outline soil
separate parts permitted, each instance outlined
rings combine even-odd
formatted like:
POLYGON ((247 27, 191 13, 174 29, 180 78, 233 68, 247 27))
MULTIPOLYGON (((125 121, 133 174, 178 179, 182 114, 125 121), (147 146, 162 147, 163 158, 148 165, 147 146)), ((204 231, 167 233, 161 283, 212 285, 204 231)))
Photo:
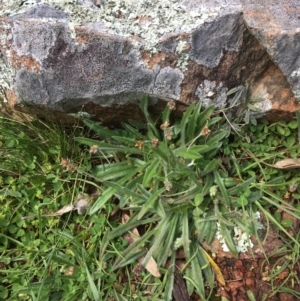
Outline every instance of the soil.
MULTIPOLYGON (((268 232, 261 229, 259 233, 261 244, 252 235, 251 239, 254 245, 250 252, 244 253, 240 253, 238 258, 233 258, 230 252, 224 252, 219 241, 215 238, 210 245, 202 244, 202 246, 211 256, 219 268, 225 280, 225 286, 216 281, 215 289, 210 299, 212 301, 295 301, 300 300, 300 261, 292 264, 291 249, 287 248, 283 241, 284 236, 270 225, 268 232), (299 292, 299 296, 294 296, 289 289, 299 292)), ((175 283, 173 293, 173 297, 175 301, 203 301, 195 294, 189 297, 187 293, 184 281, 181 280, 180 268, 183 264, 184 256, 183 250, 177 254, 177 264, 178 270, 175 274, 175 283)), ((286 213, 282 213, 282 218, 289 218, 293 220, 293 231, 289 233, 293 236, 299 230, 299 221, 286 213)), ((266 223, 264 216, 261 222, 266 223)), ((299 252, 299 250, 294 250, 294 252, 299 252)), ((286 241, 291 240, 287 238, 286 241)))
POLYGON ((294 282, 294 289, 300 291, 300 285, 295 276, 290 276, 294 273, 298 278, 300 275, 300 269, 299 264, 295 266, 292 271, 290 266, 283 269, 274 279, 270 279, 273 272, 284 265, 285 259, 272 258, 269 263, 264 259, 249 260, 247 259, 239 259, 217 258, 216 261, 223 275, 227 285, 224 287, 218 284, 217 289, 217 293, 220 297, 222 296, 232 301, 246 301, 251 300, 246 291, 251 291, 256 300, 277 301, 295 301, 300 299, 291 294, 282 292, 276 292, 274 288, 282 286, 286 280, 285 287, 292 287, 294 282))
MULTIPOLYGON (((216 287, 210 299, 212 301, 280 301, 298 301, 299 297, 294 296, 290 293, 275 290, 284 284, 285 288, 291 288, 296 291, 300 292, 300 284, 298 280, 300 276, 300 263, 296 264, 292 269, 289 265, 281 270, 272 280, 272 274, 283 266, 286 261, 284 256, 280 258, 272 258, 268 261, 262 258, 258 259, 238 259, 223 257, 217 257, 215 261, 220 269, 227 285, 224 286, 216 282, 216 287), (250 295, 253 295, 252 300, 250 295)), ((175 301, 202 301, 196 293, 190 297, 188 296, 185 284, 178 270, 175 274, 175 280, 173 292, 173 297, 175 301)), ((177 266, 181 266, 180 261, 177 266)))

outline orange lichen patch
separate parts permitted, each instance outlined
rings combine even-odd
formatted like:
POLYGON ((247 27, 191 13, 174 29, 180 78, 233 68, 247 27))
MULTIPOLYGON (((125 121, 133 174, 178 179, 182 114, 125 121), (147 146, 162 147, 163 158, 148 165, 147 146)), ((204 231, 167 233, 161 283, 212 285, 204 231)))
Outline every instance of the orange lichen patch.
POLYGON ((19 101, 17 96, 16 95, 14 90, 10 90, 6 89, 5 91, 5 95, 8 102, 7 105, 8 103, 9 108, 14 108, 18 103, 19 105, 19 101))
POLYGON ((87 44, 89 39, 88 33, 86 29, 84 29, 80 26, 75 26, 75 31, 76 35, 75 42, 79 43, 80 44, 87 44))
POLYGON ((41 68, 40 63, 30 56, 20 56, 14 51, 12 51, 12 66, 16 69, 26 68, 27 70, 36 72, 40 72, 41 70, 41 68))
POLYGON ((153 69, 155 65, 161 65, 161 64, 164 60, 166 56, 167 55, 163 52, 160 52, 152 54, 149 52, 145 51, 142 55, 142 60, 147 64, 148 68, 152 70, 153 69))
POLYGON ((280 104, 278 101, 273 104, 272 109, 275 110, 281 110, 286 112, 287 113, 292 113, 300 110, 300 103, 295 97, 291 97, 288 101, 284 103, 280 102, 280 104))
POLYGON ((300 109, 300 104, 298 100, 294 96, 290 86, 286 78, 280 69, 273 63, 262 75, 261 80, 252 85, 251 90, 252 94, 249 96, 254 97, 262 97, 268 99, 272 102, 272 108, 269 115, 272 116, 271 112, 278 117, 279 111, 281 118, 286 119, 294 112, 300 109), (274 114, 274 110, 278 112, 278 114, 274 114))
POLYGON ((251 19, 257 24, 268 24, 268 31, 269 31, 271 27, 273 31, 280 28, 280 25, 278 23, 278 19, 275 20, 274 15, 268 11, 267 10, 261 11, 254 11, 250 10, 244 12, 245 16, 246 19, 247 17, 247 20, 251 19))

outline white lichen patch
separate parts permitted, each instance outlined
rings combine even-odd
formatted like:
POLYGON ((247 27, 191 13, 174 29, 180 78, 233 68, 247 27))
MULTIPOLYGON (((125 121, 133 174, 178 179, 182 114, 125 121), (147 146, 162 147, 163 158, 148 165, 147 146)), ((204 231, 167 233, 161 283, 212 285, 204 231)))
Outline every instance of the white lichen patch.
MULTIPOLYGON (((1 57, 0 60, 0 85, 1 89, 0 94, 3 100, 3 102, 7 102, 4 91, 6 89, 10 89, 10 88, 12 84, 15 72, 14 71, 11 64, 10 59, 11 54, 10 49, 7 48, 8 43, 10 43, 12 39, 11 30, 11 26, 7 23, 1 22, 0 25, 3 31, 0 35, 0 45, 1 51, 5 54, 6 60, 5 62, 1 57)), ((1 103, 0 106, 1 108, 1 103)))
POLYGON ((298 70, 295 70, 291 73, 291 77, 300 77, 300 69, 296 69, 298 70))
MULTIPOLYGON (((251 236, 247 233, 243 231, 240 227, 236 226, 234 226, 233 231, 234 232, 232 237, 235 245, 236 251, 239 253, 243 253, 248 252, 249 248, 253 248, 254 246, 253 242, 251 240, 251 236)), ((226 243, 225 239, 221 233, 221 228, 219 223, 217 221, 217 231, 215 235, 215 236, 219 241, 224 252, 228 252, 230 251, 226 243)), ((253 216, 253 223, 257 230, 263 229, 264 228, 261 222, 260 221, 260 212, 255 212, 253 216)))
POLYGON ((177 45, 176 50, 177 55, 178 53, 179 58, 178 58, 176 67, 180 68, 182 71, 186 71, 188 69, 187 66, 188 66, 189 54, 187 53, 183 53, 187 45, 187 42, 180 39, 177 45))
POLYGON ((255 112, 253 112, 253 115, 257 116, 257 114, 263 114, 271 110, 272 108, 272 101, 269 99, 264 99, 264 100, 254 103, 253 106, 257 109, 257 113, 255 112))
MULTIPOLYGON (((207 8, 203 7, 196 11, 191 12, 187 10, 181 5, 179 0, 125 0, 103 1, 101 8, 92 5, 88 6, 78 4, 82 1, 74 0, 42 0, 37 5, 44 3, 68 13, 71 16, 69 21, 77 25, 81 25, 89 22, 104 23, 106 28, 109 33, 125 36, 135 36, 140 38, 144 41, 143 45, 145 49, 153 52, 157 51, 156 46, 159 40, 165 33, 178 32, 188 32, 202 24, 214 18, 219 14, 221 7, 207 8)), ((24 12, 30 7, 36 5, 36 1, 30 0, 17 0, 8 2, 2 5, 1 16, 13 15, 24 12)))
POLYGON ((89 112, 80 111, 81 112, 73 113, 68 113, 67 115, 77 118, 81 119, 82 118, 91 118, 96 115, 92 114, 87 113, 89 112))
POLYGON ((204 80, 204 82, 199 85, 196 90, 195 94, 198 98, 198 99, 202 101, 204 106, 207 107, 213 104, 214 104, 216 108, 222 109, 226 106, 227 94, 226 94, 228 89, 225 86, 224 88, 221 82, 217 84, 215 81, 204 80))
POLYGON ((299 101, 300 99, 300 90, 297 90, 293 91, 295 96, 299 101))

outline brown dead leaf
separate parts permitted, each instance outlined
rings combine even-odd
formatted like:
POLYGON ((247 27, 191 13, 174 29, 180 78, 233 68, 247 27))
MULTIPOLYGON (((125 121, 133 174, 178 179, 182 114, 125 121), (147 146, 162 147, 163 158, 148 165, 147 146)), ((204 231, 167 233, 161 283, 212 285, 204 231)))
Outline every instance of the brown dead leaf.
MULTIPOLYGON (((63 207, 54 213, 48 214, 44 214, 40 216, 47 217, 52 217, 61 216, 66 213, 70 212, 74 210, 74 206, 70 204, 64 206, 63 207)), ((22 217, 22 221, 23 220, 31 218, 35 218, 38 217, 34 215, 32 216, 26 216, 22 217)))
MULTIPOLYGON (((148 262, 145 267, 148 272, 155 277, 161 277, 161 275, 158 269, 157 263, 156 263, 155 259, 151 256, 148 262)), ((140 261, 141 261, 145 258, 141 258, 140 261)))
MULTIPOLYGON (((274 168, 281 169, 289 169, 300 168, 300 158, 290 158, 288 159, 284 159, 279 161, 274 164, 270 164, 263 161, 260 162, 263 164, 274 168)), ((255 158, 252 154, 247 152, 247 154, 251 157, 255 159, 255 158)))
POLYGON ((74 274, 75 267, 73 266, 71 266, 66 269, 68 270, 65 270, 64 275, 69 276, 73 276, 74 274))
MULTIPOLYGON (((157 264, 154 258, 152 257, 151 256, 148 262, 145 267, 148 272, 155 277, 161 277, 157 264)), ((140 236, 139 232, 138 232, 137 228, 134 228, 129 235, 126 235, 125 238, 128 242, 130 244, 134 243, 140 236)), ((122 223, 124 224, 129 220, 129 216, 127 214, 123 213, 122 216, 122 223)), ((144 258, 143 256, 142 258, 140 258, 139 262, 142 262, 144 258)))
POLYGON ((72 211, 74 207, 72 206, 74 205, 69 204, 64 206, 63 207, 54 213, 50 214, 42 215, 43 216, 51 217, 60 216, 64 214, 72 211))
MULTIPOLYGON (((70 204, 66 205, 60 209, 56 212, 51 214, 47 214, 41 215, 44 217, 53 217, 60 216, 64 214, 72 211, 73 209, 74 211, 74 206, 70 204)), ((34 218, 38 217, 35 215, 31 215, 33 216, 24 216, 21 218, 22 220, 34 218)))
POLYGON ((279 169, 289 169, 300 168, 300 158, 295 158, 293 159, 284 159, 279 161, 274 164, 269 164, 265 162, 262 162, 265 164, 271 167, 279 169))

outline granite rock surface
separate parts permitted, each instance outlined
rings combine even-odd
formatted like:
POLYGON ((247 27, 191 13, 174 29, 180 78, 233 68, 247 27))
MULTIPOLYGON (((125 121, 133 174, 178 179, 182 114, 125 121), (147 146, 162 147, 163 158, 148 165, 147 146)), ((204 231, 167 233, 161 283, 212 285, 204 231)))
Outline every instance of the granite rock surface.
POLYGON ((300 7, 297 0, 266 1, 256 0, 213 0, 209 1, 189 0, 139 0, 114 0, 102 1, 100 8, 93 0, 69 1, 47 0, 18 0, 11 4, 0 3, 0 85, 2 97, 14 106, 24 102, 67 113, 85 112, 101 120, 134 118, 139 112, 137 104, 143 95, 148 95, 157 107, 170 99, 184 105, 202 100, 205 105, 214 104, 221 109, 227 105, 226 94, 230 89, 242 85, 250 87, 249 97, 258 97, 263 100, 258 104, 262 113, 273 119, 290 118, 294 112, 300 108, 300 7))

